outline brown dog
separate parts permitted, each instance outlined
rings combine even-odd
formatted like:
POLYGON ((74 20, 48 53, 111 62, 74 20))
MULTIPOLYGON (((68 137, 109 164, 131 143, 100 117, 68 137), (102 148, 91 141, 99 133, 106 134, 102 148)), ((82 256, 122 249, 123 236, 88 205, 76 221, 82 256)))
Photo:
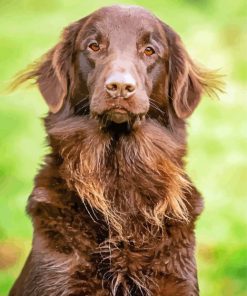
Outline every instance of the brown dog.
POLYGON ((191 114, 199 102, 203 91, 212 92, 219 89, 216 75, 195 65, 185 50, 178 35, 169 27, 144 9, 137 7, 112 6, 103 8, 65 28, 60 42, 29 70, 18 79, 17 84, 31 79, 35 80, 50 109, 45 121, 51 153, 46 157, 44 165, 35 179, 35 187, 29 199, 27 210, 33 221, 34 233, 32 249, 21 274, 10 292, 10 296, 108 296, 141 295, 190 296, 199 294, 194 253, 195 245, 194 224, 203 207, 200 195, 190 181, 184 170, 183 158, 186 151, 185 119, 191 114))

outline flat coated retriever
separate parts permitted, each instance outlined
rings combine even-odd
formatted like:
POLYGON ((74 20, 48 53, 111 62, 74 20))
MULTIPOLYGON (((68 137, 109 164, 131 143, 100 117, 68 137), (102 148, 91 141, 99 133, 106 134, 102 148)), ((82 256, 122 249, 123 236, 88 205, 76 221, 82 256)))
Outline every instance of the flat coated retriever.
POLYGON ((196 219, 203 209, 202 198, 185 173, 183 158, 186 152, 186 121, 200 101, 203 90, 210 94, 220 89, 220 82, 217 74, 197 66, 188 55, 177 33, 153 15, 140 7, 112 6, 103 8, 73 23, 64 29, 60 42, 56 45, 17 79, 15 85, 31 80, 35 81, 50 110, 44 121, 51 151, 35 179, 35 185, 28 202, 27 210, 33 222, 34 232, 32 250, 20 275, 10 293, 11 296, 115 296, 133 295, 192 296, 199 295, 195 257, 195 243, 194 228, 196 219))

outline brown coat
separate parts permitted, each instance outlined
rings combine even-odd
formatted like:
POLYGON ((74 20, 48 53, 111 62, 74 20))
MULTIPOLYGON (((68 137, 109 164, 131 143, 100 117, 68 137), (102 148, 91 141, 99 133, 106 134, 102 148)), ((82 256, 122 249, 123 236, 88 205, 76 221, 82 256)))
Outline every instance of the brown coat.
POLYGON ((194 254, 195 244, 194 228, 196 219, 203 209, 202 199, 184 171, 183 158, 186 152, 185 120, 199 103, 203 90, 212 91, 218 88, 216 74, 197 67, 189 57, 176 33, 144 9, 136 7, 111 6, 100 10, 66 28, 60 42, 44 56, 42 60, 21 76, 17 83, 34 78, 51 110, 45 120, 51 154, 46 156, 44 164, 35 179, 35 185, 28 202, 27 210, 32 220, 34 229, 33 246, 22 272, 11 291, 9 296, 111 296, 137 295, 168 296, 195 296, 199 294, 194 254))

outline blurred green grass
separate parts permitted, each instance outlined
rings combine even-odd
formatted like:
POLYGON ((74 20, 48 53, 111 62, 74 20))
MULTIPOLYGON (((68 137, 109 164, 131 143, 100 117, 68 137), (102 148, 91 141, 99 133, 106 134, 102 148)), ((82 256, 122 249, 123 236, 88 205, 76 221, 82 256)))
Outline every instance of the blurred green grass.
MULTIPOLYGON (((121 3, 141 5, 151 10, 176 30, 182 37, 186 46, 192 57, 211 68, 220 68, 222 73, 226 74, 226 93, 220 96, 220 101, 205 98, 189 121, 189 139, 188 170, 191 177, 205 198, 205 210, 197 224, 197 251, 200 287, 202 296, 240 296, 247 295, 247 256, 246 221, 247 173, 247 104, 246 97, 247 68, 246 49, 247 4, 245 0, 232 1, 214 0, 194 0, 140 1, 122 1, 121 3)), ((45 145, 45 135, 40 117, 44 115, 47 108, 36 90, 20 90, 10 95, 2 95, 0 101, 0 279, 0 296, 6 295, 15 278, 19 273, 31 245, 32 229, 31 224, 24 212, 26 201, 32 187, 33 178, 47 149, 45 145)), ((41 1, 29 0, 0 1, 1 16, 0 21, 0 72, 1 86, 2 90, 14 74, 25 67, 56 43, 61 29, 69 23, 87 14, 101 6, 116 3, 115 1, 45 0, 41 1)))

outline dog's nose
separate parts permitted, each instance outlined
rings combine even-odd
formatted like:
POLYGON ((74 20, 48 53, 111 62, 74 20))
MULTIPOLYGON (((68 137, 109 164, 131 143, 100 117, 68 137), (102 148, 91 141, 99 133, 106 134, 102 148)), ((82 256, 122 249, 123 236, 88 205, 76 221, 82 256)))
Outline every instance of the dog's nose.
POLYGON ((110 77, 106 80, 105 84, 105 88, 106 90, 113 98, 122 97, 127 99, 128 98, 134 94, 136 89, 136 83, 134 79, 131 74, 127 73, 123 73, 117 72, 110 75, 110 77))

